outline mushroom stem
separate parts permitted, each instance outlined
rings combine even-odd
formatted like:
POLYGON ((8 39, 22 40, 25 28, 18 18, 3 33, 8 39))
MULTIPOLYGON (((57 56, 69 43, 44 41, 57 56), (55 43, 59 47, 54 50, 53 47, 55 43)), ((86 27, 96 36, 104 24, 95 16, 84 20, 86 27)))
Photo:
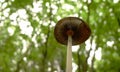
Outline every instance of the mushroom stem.
POLYGON ((71 35, 68 35, 68 39, 67 50, 67 56, 66 63, 67 61, 66 68, 66 72, 72 72, 72 39, 71 35))

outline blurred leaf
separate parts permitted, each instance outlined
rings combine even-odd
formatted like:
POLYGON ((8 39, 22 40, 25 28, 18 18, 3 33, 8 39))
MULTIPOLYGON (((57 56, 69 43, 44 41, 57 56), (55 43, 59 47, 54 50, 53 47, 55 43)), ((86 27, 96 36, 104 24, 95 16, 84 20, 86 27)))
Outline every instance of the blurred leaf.
POLYGON ((12 3, 12 7, 16 8, 17 9, 21 8, 25 8, 25 6, 30 5, 33 3, 33 0, 21 0, 23 1, 19 0, 14 0, 12 3))

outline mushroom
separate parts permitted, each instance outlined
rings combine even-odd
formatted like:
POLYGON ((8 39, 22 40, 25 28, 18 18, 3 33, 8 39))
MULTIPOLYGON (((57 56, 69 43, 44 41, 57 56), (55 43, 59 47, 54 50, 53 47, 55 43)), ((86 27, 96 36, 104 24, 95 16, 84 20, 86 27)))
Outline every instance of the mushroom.
POLYGON ((88 23, 86 23, 81 19, 77 17, 66 17, 58 21, 55 27, 54 31, 54 35, 57 41, 60 43, 64 45, 67 45, 67 61, 66 68, 66 72, 72 72, 72 45, 77 45, 82 43, 86 41, 89 37, 91 33, 91 31, 88 25, 86 24, 88 23))

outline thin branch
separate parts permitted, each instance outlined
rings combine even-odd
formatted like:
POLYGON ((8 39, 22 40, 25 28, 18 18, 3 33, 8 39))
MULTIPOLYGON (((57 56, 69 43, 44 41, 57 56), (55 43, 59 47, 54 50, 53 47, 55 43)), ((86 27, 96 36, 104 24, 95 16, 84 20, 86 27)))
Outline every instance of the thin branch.
POLYGON ((48 29, 46 40, 45 45, 45 50, 43 51, 43 55, 44 57, 42 61, 43 63, 43 69, 42 67, 43 71, 43 72, 47 72, 45 71, 46 63, 47 58, 46 60, 48 53, 48 49, 47 51, 48 46, 48 42, 50 34, 50 27, 52 19, 52 11, 51 2, 49 2, 50 12, 49 13, 50 17, 49 15, 50 24, 49 22, 48 26, 47 30, 48 29))
POLYGON ((82 70, 82 64, 81 66, 82 61, 80 57, 79 51, 80 52, 82 48, 79 48, 77 52, 78 62, 78 72, 81 72, 82 70))
MULTIPOLYGON (((88 68, 88 66, 87 61, 90 55, 90 53, 92 49, 90 48, 88 52, 85 53, 87 53, 87 57, 86 57, 84 66, 83 67, 83 72, 87 72, 88 68)), ((90 21, 89 22, 90 15, 90 4, 92 4, 88 2, 88 0, 87 1, 86 3, 88 8, 88 13, 87 22, 89 25, 90 21)))
POLYGON ((32 43, 28 45, 27 48, 26 52, 23 54, 17 63, 17 66, 15 72, 19 72, 20 68, 20 65, 23 60, 23 58, 27 56, 29 51, 32 44, 32 43))

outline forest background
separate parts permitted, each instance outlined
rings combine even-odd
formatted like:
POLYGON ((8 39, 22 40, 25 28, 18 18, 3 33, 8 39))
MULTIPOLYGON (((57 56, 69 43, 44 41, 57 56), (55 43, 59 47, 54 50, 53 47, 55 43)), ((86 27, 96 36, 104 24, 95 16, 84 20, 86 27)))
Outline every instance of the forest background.
POLYGON ((69 16, 78 17, 82 19, 87 23, 88 23, 91 29, 92 33, 88 40, 84 43, 80 44, 82 45, 73 46, 72 50, 73 58, 73 72, 120 72, 120 0, 0 0, 0 72, 65 72, 66 60, 66 46, 60 44, 55 40, 54 35, 54 28, 57 22, 58 21, 63 18, 69 16))

